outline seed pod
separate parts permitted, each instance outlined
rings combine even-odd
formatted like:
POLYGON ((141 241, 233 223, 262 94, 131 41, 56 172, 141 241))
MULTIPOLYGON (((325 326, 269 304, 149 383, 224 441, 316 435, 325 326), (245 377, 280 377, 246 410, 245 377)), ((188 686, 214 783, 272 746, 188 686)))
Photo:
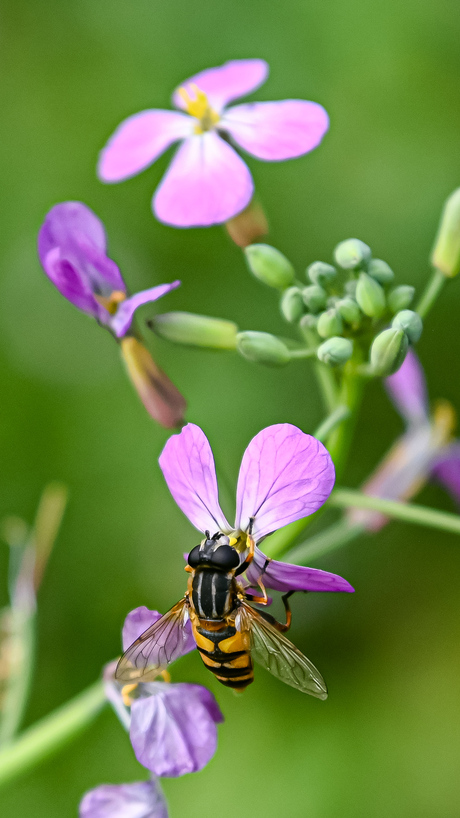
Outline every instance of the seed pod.
POLYGON ((230 321, 186 312, 177 311, 158 315, 148 321, 148 325, 159 336, 175 343, 190 346, 213 349, 236 349, 237 325, 230 321))
POLYGON ((305 307, 301 292, 298 287, 290 287, 283 292, 280 303, 281 311, 284 317, 288 322, 293 323, 297 322, 304 313, 305 307))
POLYGON ((350 359, 353 353, 353 342, 349 339, 338 337, 332 337, 327 340, 318 347, 317 352, 317 356, 320 361, 330 366, 338 366, 343 364, 350 359))
POLYGON ((382 331, 374 340, 370 352, 370 361, 375 374, 385 377, 397 371, 404 361, 408 347, 408 338, 404 331, 400 329, 393 328, 382 331))
POLYGON ((388 264, 384 261, 380 259, 372 259, 369 263, 367 273, 380 284, 383 286, 392 282, 395 276, 394 273, 388 264))
POLYGON ((242 356, 251 361, 271 366, 282 366, 288 364, 291 358, 289 350, 283 342, 277 337, 265 332, 250 331, 242 332, 237 335, 237 350, 242 356))
POLYGON ((337 274, 337 270, 331 265, 320 261, 315 261, 307 267, 306 274, 307 278, 309 278, 312 283, 326 288, 335 278, 337 274))
POLYGON ((250 270, 254 276, 267 285, 277 289, 285 289, 294 283, 295 272, 291 263, 282 253, 272 246, 265 244, 250 244, 244 251, 247 261, 250 270))
POLYGON ((392 322, 392 327, 394 328, 403 330, 406 334, 410 343, 416 343, 420 338, 423 328, 423 323, 419 314, 411 310, 402 310, 396 314, 392 322))
POLYGON ((460 269, 460 187, 451 194, 445 203, 442 213, 437 235, 431 257, 432 264, 448 277, 454 277, 459 273, 460 269))
POLYGON ((402 285, 392 289, 388 295, 388 305, 391 312, 396 313, 407 308, 412 302, 415 292, 415 288, 409 285, 402 285))
POLYGON ((380 284, 366 273, 361 273, 357 284, 356 293, 356 300, 363 313, 368 316, 378 318, 385 312, 385 294, 380 284))
POLYGON ((311 313, 315 314, 326 307, 327 293, 320 285, 311 285, 302 289, 302 295, 304 303, 311 313))
POLYGON ((340 243, 334 250, 334 257, 337 264, 344 269, 356 269, 367 265, 371 258, 371 250, 365 243, 357 239, 350 239, 340 243))
POLYGON ((328 338, 340 335, 343 330, 343 323, 340 314, 333 308, 321 313, 318 318, 317 329, 318 334, 323 338, 328 338))

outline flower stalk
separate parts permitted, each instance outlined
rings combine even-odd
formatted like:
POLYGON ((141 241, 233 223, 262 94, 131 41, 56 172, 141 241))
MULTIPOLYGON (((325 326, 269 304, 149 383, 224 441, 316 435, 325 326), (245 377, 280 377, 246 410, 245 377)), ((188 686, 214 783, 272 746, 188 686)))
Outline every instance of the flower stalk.
POLYGON ((333 491, 329 500, 329 505, 341 508, 347 508, 352 507, 375 510, 395 519, 399 519, 408 522, 454 533, 460 534, 460 515, 434 509, 415 504, 409 504, 367 495, 359 491, 345 488, 338 488, 333 491))

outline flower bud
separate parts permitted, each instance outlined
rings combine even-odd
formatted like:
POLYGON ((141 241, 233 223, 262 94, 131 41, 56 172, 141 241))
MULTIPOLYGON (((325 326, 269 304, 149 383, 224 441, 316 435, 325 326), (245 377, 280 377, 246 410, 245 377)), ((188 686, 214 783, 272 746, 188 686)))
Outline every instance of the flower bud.
POLYGON ((383 286, 390 283, 394 280, 394 273, 388 264, 384 261, 380 259, 372 259, 369 263, 367 271, 370 276, 383 286))
POLYGON ((275 248, 266 244, 252 244, 245 248, 244 252, 246 257, 249 268, 253 275, 261 281, 269 286, 279 289, 285 289, 293 284, 295 276, 294 268, 287 258, 279 251, 275 248))
POLYGON ((305 338, 309 345, 315 345, 317 342, 316 330, 318 317, 310 314, 305 314, 302 318, 299 323, 299 327, 301 331, 304 338, 305 338))
POLYGON ((156 365, 147 349, 134 336, 126 335, 121 340, 120 344, 123 359, 132 382, 149 414, 165 428, 173 428, 179 426, 183 423, 186 406, 186 401, 174 385, 160 368, 156 365))
POLYGON ((393 314, 405 309, 411 304, 415 293, 415 288, 408 285, 402 285, 393 289, 388 295, 388 305, 390 310, 393 314))
POLYGON ((423 323, 419 314, 411 310, 402 310, 396 314, 392 322, 392 327, 394 328, 403 330, 411 343, 416 343, 420 338, 423 328, 423 323))
POLYGON ((340 335, 343 330, 343 323, 340 314, 333 308, 321 313, 318 318, 317 329, 318 334, 323 338, 328 338, 340 335))
POLYGON ((402 329, 391 328, 383 331, 374 340, 370 352, 370 361, 375 374, 387 377, 398 370, 404 361, 408 347, 408 337, 402 329))
POLYGON ((336 309, 344 321, 354 329, 357 329, 360 325, 362 314, 356 301, 350 297, 346 297, 336 302, 336 309))
POLYGON ((282 296, 280 305, 282 314, 287 321, 291 323, 294 323, 298 321, 304 313, 305 307, 301 292, 298 287, 293 286, 284 291, 282 296))
POLYGON ((459 273, 460 269, 460 187, 451 194, 445 203, 442 213, 437 235, 431 257, 432 264, 448 277, 454 277, 459 273))
POLYGON ((380 284, 375 279, 370 277, 367 273, 361 273, 356 288, 356 300, 363 313, 368 316, 378 318, 385 312, 385 294, 380 284))
POLYGON ((190 346, 214 349, 236 349, 237 325, 230 321, 186 312, 177 311, 158 315, 148 322, 148 326, 159 336, 175 343, 190 346))
POLYGON ((311 285, 303 289, 302 292, 303 301, 311 313, 316 313, 323 309, 326 305, 327 295, 326 291, 320 285, 311 285))
POLYGON ((317 356, 320 361, 330 366, 338 366, 343 364, 350 359, 353 353, 353 344, 350 339, 339 337, 331 337, 319 346, 317 350, 317 356))
POLYGON ((240 332, 237 336, 237 351, 244 357, 251 361, 264 364, 270 366, 283 366, 290 362, 290 354, 289 350, 283 342, 278 338, 268 333, 253 331, 240 332))
POLYGON ((327 287, 327 285, 333 281, 337 274, 336 269, 331 265, 320 261, 316 261, 307 267, 306 274, 312 283, 323 287, 327 287))
POLYGON ((365 243, 357 239, 350 239, 340 243, 334 250, 334 257, 337 264, 344 269, 355 269, 366 265, 371 258, 371 250, 365 243))

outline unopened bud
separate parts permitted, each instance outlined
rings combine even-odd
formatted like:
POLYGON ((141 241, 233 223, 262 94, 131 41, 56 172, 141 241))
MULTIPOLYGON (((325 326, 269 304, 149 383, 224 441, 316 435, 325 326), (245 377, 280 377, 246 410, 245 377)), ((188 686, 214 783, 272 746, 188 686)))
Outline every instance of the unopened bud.
POLYGON ((311 285, 303 289, 302 292, 303 301, 311 313, 316 313, 323 309, 326 305, 327 295, 326 291, 319 285, 311 285))
POLYGON ((299 327, 304 337, 309 344, 310 345, 315 345, 317 342, 316 328, 318 319, 316 316, 308 314, 303 316, 299 323, 299 327))
POLYGON ((336 302, 336 308, 342 319, 354 329, 358 328, 362 318, 362 314, 356 301, 350 297, 346 297, 336 302))
POLYGON ((321 313, 318 318, 317 329, 318 334, 323 338, 329 338, 340 335, 343 330, 343 323, 340 314, 333 308, 321 313))
POLYGON ((326 286, 334 280, 337 274, 337 270, 331 265, 320 261, 316 261, 307 267, 306 274, 312 283, 321 286, 326 286))
POLYGON ((283 342, 278 338, 268 333, 253 331, 240 332, 237 336, 237 351, 244 357, 251 361, 264 364, 270 366, 282 366, 290 363, 290 354, 289 350, 283 342))
POLYGON ((179 426, 183 423, 186 406, 186 401, 164 372, 156 365, 147 349, 133 336, 127 335, 122 338, 120 343, 122 355, 130 378, 149 414, 164 427, 171 428, 179 426))
POLYGON ((269 286, 279 289, 285 289, 294 283, 295 271, 291 263, 282 253, 272 246, 265 244, 252 244, 245 249, 245 254, 249 268, 253 275, 261 281, 269 286))
POLYGON ((415 292, 415 288, 409 285, 402 285, 393 289, 388 295, 388 304, 390 311, 394 314, 407 308, 412 302, 415 292))
POLYGON ((444 206, 442 213, 437 235, 431 257, 432 264, 444 274, 448 277, 454 277, 459 273, 460 269, 460 187, 451 194, 444 206))
POLYGON ((230 321, 186 312, 176 311, 155 316, 147 323, 157 335, 170 341, 179 344, 197 347, 215 349, 236 349, 237 325, 230 321))
POLYGON ((404 331, 400 329, 393 328, 382 331, 374 340, 370 352, 370 361, 375 374, 383 376, 387 376, 392 374, 398 370, 404 361, 408 347, 408 338, 404 331))
POLYGON ((353 353, 353 344, 350 339, 339 337, 332 337, 327 340, 318 347, 317 352, 317 356, 320 361, 330 366, 338 366, 343 364, 350 359, 353 353))
POLYGON ((356 288, 356 300, 363 313, 368 316, 378 318, 385 312, 385 294, 380 284, 375 279, 370 277, 367 273, 361 273, 356 288))
POLYGON ((291 323, 294 323, 298 321, 304 313, 305 309, 301 291, 296 286, 287 288, 283 293, 280 305, 282 314, 287 321, 291 323))
POLYGON ((380 259, 372 259, 369 263, 367 271, 370 276, 379 282, 379 284, 384 285, 391 283, 394 279, 394 272, 386 262, 380 259))
POLYGON ((371 258, 371 251, 368 245, 357 239, 350 239, 340 243, 334 250, 334 257, 337 264, 344 269, 355 269, 366 265, 371 258))
POLYGON ((411 343, 416 343, 419 339, 423 329, 423 323, 419 314, 411 310, 402 310, 396 314, 392 322, 392 327, 394 328, 403 330, 411 343))

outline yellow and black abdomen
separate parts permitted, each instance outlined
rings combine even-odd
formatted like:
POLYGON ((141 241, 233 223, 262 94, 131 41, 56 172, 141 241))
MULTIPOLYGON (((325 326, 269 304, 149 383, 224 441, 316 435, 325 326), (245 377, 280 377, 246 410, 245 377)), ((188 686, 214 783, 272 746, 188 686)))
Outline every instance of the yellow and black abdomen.
POLYGON ((238 690, 242 690, 253 681, 253 666, 247 643, 247 635, 237 631, 233 624, 225 620, 204 620, 193 616, 192 623, 195 640, 202 659, 207 668, 213 672, 219 682, 226 686, 238 690))

